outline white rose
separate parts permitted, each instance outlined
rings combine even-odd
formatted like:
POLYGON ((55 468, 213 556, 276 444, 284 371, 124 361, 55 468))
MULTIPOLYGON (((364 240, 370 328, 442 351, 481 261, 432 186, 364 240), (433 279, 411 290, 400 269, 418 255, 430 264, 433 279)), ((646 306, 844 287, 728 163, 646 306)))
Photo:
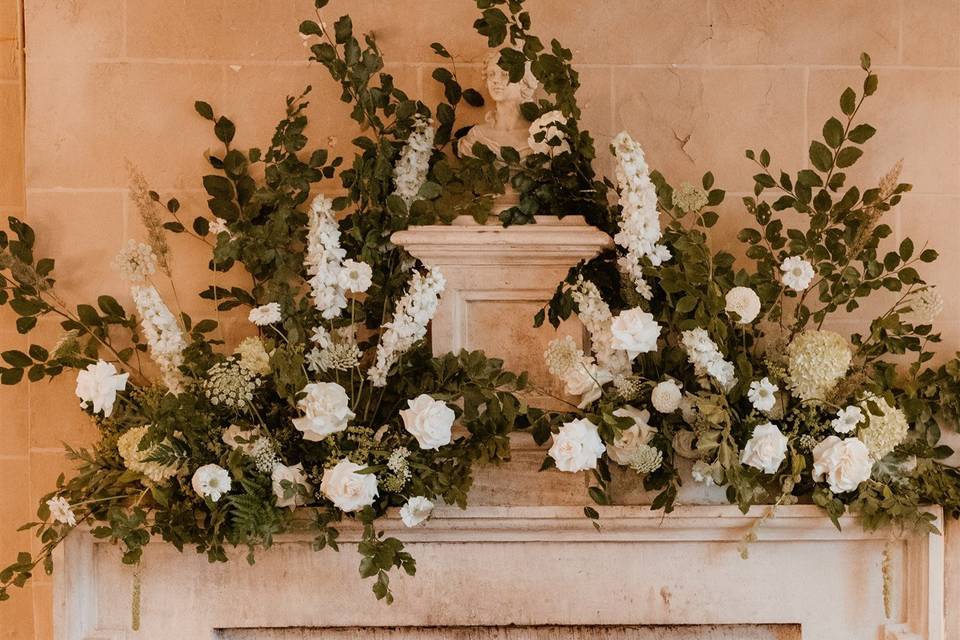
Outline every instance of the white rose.
POLYGON ((527 144, 534 153, 541 153, 556 156, 571 149, 564 133, 556 125, 565 125, 567 120, 559 110, 555 110, 546 113, 530 124, 527 144), (550 145, 550 141, 558 138, 559 144, 550 145), (544 134, 541 140, 537 140, 540 133, 544 134))
POLYGON ((304 434, 304 439, 310 441, 319 441, 333 434, 345 430, 350 420, 356 416, 349 408, 349 399, 343 387, 335 383, 309 383, 303 390, 307 395, 298 402, 298 408, 306 415, 302 417, 293 419, 294 426, 304 434))
POLYGON ((755 427, 752 435, 741 454, 741 463, 760 470, 768 474, 772 474, 776 472, 786 457, 788 438, 774 425, 768 422, 755 427))
POLYGON ((778 387, 771 382, 767 376, 760 380, 751 382, 748 392, 748 398, 755 409, 764 412, 768 412, 773 409, 777 399, 776 394, 778 387))
POLYGON ((631 461, 636 460, 636 455, 640 448, 648 444, 658 430, 647 423, 650 416, 648 411, 639 409, 628 405, 613 411, 614 416, 633 419, 634 425, 622 431, 612 444, 606 445, 606 451, 611 460, 622 465, 629 465, 631 461))
POLYGON ((65 498, 59 496, 46 501, 46 503, 50 511, 50 516, 57 522, 71 526, 76 526, 77 522, 76 517, 69 503, 65 498))
POLYGON ((337 277, 338 285, 343 289, 356 293, 363 293, 372 285, 372 269, 367 263, 347 259, 343 262, 342 269, 338 272, 337 277))
POLYGON ((837 417, 831 421, 832 428, 838 433, 844 434, 849 433, 855 429, 859 423, 864 420, 864 415, 862 409, 857 406, 851 405, 839 411, 837 417))
POLYGON ((726 303, 725 310, 728 314, 733 313, 737 321, 742 324, 749 324, 756 318, 761 309, 761 303, 757 294, 751 288, 739 286, 733 288, 726 294, 725 299, 726 303))
POLYGON ((786 286, 795 291, 800 292, 808 288, 815 274, 812 264, 806 260, 798 256, 791 256, 784 260, 780 268, 782 272, 782 281, 786 286))
POLYGON ((445 402, 435 400, 426 394, 421 394, 416 398, 408 401, 408 408, 399 412, 406 430, 417 439, 418 443, 422 449, 436 449, 450 443, 452 435, 452 426, 455 420, 455 412, 447 406, 445 402))
POLYGON ((657 341, 660 334, 661 328, 652 315, 642 309, 634 308, 622 312, 611 322, 611 331, 612 337, 611 346, 615 349, 626 351, 631 359, 642 353, 648 353, 657 349, 657 341))
POLYGON ((208 498, 215 503, 225 494, 229 492, 231 488, 231 478, 227 470, 215 464, 207 464, 198 468, 193 475, 191 482, 192 487, 197 494, 204 498, 208 498))
POLYGON ((277 507, 288 507, 292 509, 298 505, 306 504, 309 500, 312 489, 311 485, 307 482, 302 463, 290 466, 277 463, 273 468, 271 476, 273 493, 276 497, 277 507))
POLYGON ((841 493, 855 490, 859 485, 871 476, 872 462, 868 447, 857 438, 847 438, 842 440, 836 436, 829 436, 813 449, 813 461, 812 476, 815 481, 826 480, 832 492, 841 493))
POLYGON ((613 377, 607 370, 599 368, 594 362, 584 360, 579 364, 572 367, 564 374, 563 379, 565 386, 565 393, 572 396, 582 396, 578 407, 583 408, 599 398, 602 394, 602 385, 612 381, 613 377))
POLYGON ((407 527, 414 527, 423 523, 429 518, 434 508, 434 503, 427 498, 422 496, 411 497, 400 509, 400 515, 403 522, 407 527))
POLYGON ((681 388, 673 379, 668 379, 657 384, 654 388, 651 395, 651 402, 653 406, 658 412, 666 414, 676 411, 680 406, 682 398, 682 393, 681 388))
POLYGON ((282 318, 281 313, 281 309, 279 303, 272 302, 255 308, 250 311, 248 317, 249 321, 258 326, 265 326, 280 322, 282 318))
POLYGON ((553 443, 548 453, 554 460, 558 469, 562 471, 573 472, 596 468, 597 461, 604 451, 605 447, 599 435, 597 426, 586 419, 581 418, 570 422, 564 423, 557 434, 553 436, 553 443))
POLYGON ((94 414, 102 410, 105 417, 111 417, 117 392, 125 390, 129 373, 118 374, 114 365, 99 359, 96 364, 89 365, 82 371, 78 373, 75 392, 81 401, 81 405, 85 410, 91 403, 94 414))
POLYGON ((249 455, 252 449, 254 441, 259 437, 259 429, 244 427, 237 425, 231 425, 222 433, 222 441, 232 449, 240 449, 245 453, 249 455))
POLYGON ((366 468, 345 458, 332 468, 324 471, 320 488, 322 493, 340 509, 345 512, 354 512, 372 504, 378 495, 377 479, 376 475, 371 473, 365 474, 356 473, 366 468))

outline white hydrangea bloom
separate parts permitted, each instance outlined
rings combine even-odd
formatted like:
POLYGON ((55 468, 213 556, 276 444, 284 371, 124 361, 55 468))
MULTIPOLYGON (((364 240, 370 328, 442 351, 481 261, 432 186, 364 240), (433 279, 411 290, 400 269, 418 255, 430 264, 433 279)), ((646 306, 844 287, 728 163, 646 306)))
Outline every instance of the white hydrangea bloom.
POLYGON ((935 286, 930 285, 922 289, 912 296, 909 303, 912 311, 912 317, 917 324, 932 324, 937 317, 942 313, 944 306, 944 300, 935 286))
POLYGON ((394 167, 393 173, 395 189, 394 193, 401 198, 408 207, 414 202, 421 188, 426 181, 436 133, 431 121, 420 115, 416 115, 413 129, 394 167))
POLYGON ((262 341, 259 337, 247 337, 241 341, 234 353, 239 357, 241 365, 250 371, 258 375, 266 375, 270 373, 271 369, 269 356, 262 341))
POLYGON ((571 290, 571 295, 578 308, 578 316, 591 336, 591 346, 599 366, 614 376, 629 374, 631 370, 630 359, 626 351, 615 349, 612 344, 614 339, 612 331, 613 317, 608 306, 593 283, 580 277, 571 290))
POLYGON ((822 399, 845 375, 852 361, 852 354, 848 341, 834 331, 812 330, 799 334, 792 340, 787 349, 788 363, 788 383, 793 394, 804 401, 822 399))
POLYGON ((150 429, 149 425, 132 428, 122 434, 117 441, 117 449, 127 469, 142 474, 154 483, 161 483, 178 474, 179 468, 172 465, 164 465, 146 460, 154 453, 155 447, 151 446, 141 450, 140 442, 150 429))
POLYGON ((164 384, 173 394, 181 393, 185 378, 178 368, 183 364, 183 352, 188 345, 186 340, 176 319, 165 304, 156 288, 148 285, 134 285, 131 289, 133 300, 141 320, 141 325, 152 357, 159 367, 164 384))
POLYGON ((795 291, 800 292, 806 290, 809 286, 815 274, 812 264, 799 256, 792 256, 785 259, 781 265, 782 276, 781 277, 784 285, 795 291))
POLYGON ((681 337, 683 345, 688 354, 688 361, 694 365, 695 371, 698 376, 708 375, 714 379, 724 391, 729 391, 737 382, 734 365, 725 360, 717 345, 709 336, 708 332, 702 328, 696 328, 692 330, 683 331, 681 337))
POLYGON ((659 243, 661 232, 657 203, 656 189, 649 177, 649 170, 642 148, 625 132, 621 132, 613 139, 612 148, 617 160, 616 175, 620 189, 619 203, 622 208, 620 230, 614 237, 616 244, 626 250, 626 255, 620 258, 618 265, 634 282, 638 293, 646 299, 652 298, 652 291, 644 279, 642 260, 645 256, 654 266, 658 266, 671 257, 668 249, 659 243))
POLYGON ((374 386, 382 387, 386 385, 386 379, 390 368, 401 354, 405 352, 426 335, 427 325, 438 309, 440 296, 445 286, 445 280, 438 268, 428 268, 426 275, 414 271, 407 291, 398 304, 392 321, 384 324, 377 349, 375 363, 368 371, 368 376, 374 386))
POLYGON ((755 409, 762 412, 768 412, 773 409, 776 402, 776 392, 780 389, 770 381, 768 377, 765 377, 760 380, 751 382, 748 392, 748 398, 755 409))
POLYGON ((884 398, 880 397, 874 399, 883 414, 879 416, 871 414, 868 416, 869 424, 861 430, 860 438, 867 447, 874 459, 879 460, 894 450, 894 448, 905 440, 909 431, 909 426, 905 414, 898 408, 891 406, 884 398))

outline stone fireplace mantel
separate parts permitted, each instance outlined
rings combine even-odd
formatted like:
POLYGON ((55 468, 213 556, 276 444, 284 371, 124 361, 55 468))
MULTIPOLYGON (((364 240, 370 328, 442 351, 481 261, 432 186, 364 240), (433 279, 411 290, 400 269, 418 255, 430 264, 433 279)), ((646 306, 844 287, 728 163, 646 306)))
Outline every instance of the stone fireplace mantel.
MULTIPOLYGON (((392 576, 396 601, 391 607, 376 601, 357 573, 359 528, 344 525, 341 552, 310 550, 311 533, 284 535, 250 567, 239 549, 227 564, 208 564, 205 557, 157 543, 147 546, 142 567, 141 631, 130 631, 133 569, 120 564, 118 550, 79 530, 70 536, 59 559, 55 594, 58 610, 57 638, 63 640, 147 640, 176 638, 342 638, 348 630, 442 628, 451 630, 472 627, 582 627, 624 625, 656 629, 670 625, 702 625, 718 638, 743 638, 744 629, 768 630, 755 637, 824 640, 941 640, 943 636, 943 542, 937 535, 908 537, 889 543, 887 534, 864 533, 855 517, 845 517, 840 532, 813 506, 782 507, 763 527, 746 560, 739 557, 739 541, 763 508, 744 515, 732 506, 683 506, 667 516, 639 507, 603 507, 599 532, 576 507, 503 507, 441 508, 426 526, 407 530, 394 514, 382 522, 388 534, 402 538, 418 561, 417 577, 392 576), (890 543, 893 583, 892 620, 884 619, 882 553, 890 543)), ((665 638, 698 636, 650 635, 665 638)))

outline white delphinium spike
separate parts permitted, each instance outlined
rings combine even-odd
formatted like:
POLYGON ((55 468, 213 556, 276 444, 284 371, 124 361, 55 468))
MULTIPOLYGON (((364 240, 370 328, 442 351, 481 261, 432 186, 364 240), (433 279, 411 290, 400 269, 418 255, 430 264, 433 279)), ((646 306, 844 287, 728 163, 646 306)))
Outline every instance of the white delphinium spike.
POLYGON ((180 326, 164 302, 156 288, 151 285, 135 285, 130 288, 134 302, 141 320, 141 324, 152 358, 159 367, 163 381, 170 391, 176 394, 183 390, 184 377, 179 368, 183 363, 183 352, 188 345, 180 326))
POLYGON ((394 168, 393 174, 395 187, 395 194, 401 198, 408 207, 412 204, 426 180, 435 137, 435 130, 431 121, 420 115, 416 115, 413 129, 407 141, 394 168))
POLYGON ((307 271, 310 276, 309 283, 315 307, 325 320, 336 318, 347 305, 345 290, 340 286, 339 276, 346 253, 340 245, 340 232, 334 215, 332 201, 321 193, 312 202, 308 214, 309 218, 305 262, 307 271))
POLYGON ((407 292, 399 301, 392 321, 384 324, 377 350, 375 364, 368 370, 368 377, 376 387, 386 386, 386 378, 390 368, 400 356, 426 335, 427 325, 436 312, 441 294, 445 285, 445 279, 438 269, 432 267, 427 270, 426 276, 414 270, 407 292))
POLYGON ((617 161, 616 175, 620 189, 619 203, 622 208, 620 230, 614 237, 616 244, 626 250, 626 255, 620 258, 618 265, 634 282, 637 292, 647 300, 653 296, 649 284, 644 280, 642 260, 646 256, 655 267, 672 257, 667 247, 658 243, 661 237, 661 230, 658 211, 656 190, 649 176, 649 170, 641 146, 625 132, 621 132, 613 139, 612 148, 617 161))
POLYGON ((598 289, 592 282, 585 280, 581 276, 571 290, 572 298, 577 305, 578 316, 591 336, 591 347, 596 356, 596 360, 599 367, 614 376, 622 374, 626 375, 631 371, 630 358, 626 351, 613 349, 612 344, 613 340, 612 329, 613 317, 608 305, 603 299, 598 289))
POLYGON ((694 365, 695 371, 698 376, 704 376, 708 375, 714 379, 724 391, 729 391, 737 382, 734 364, 724 359, 716 344, 710 337, 707 331, 701 327, 682 332, 682 343, 688 355, 689 362, 694 365))

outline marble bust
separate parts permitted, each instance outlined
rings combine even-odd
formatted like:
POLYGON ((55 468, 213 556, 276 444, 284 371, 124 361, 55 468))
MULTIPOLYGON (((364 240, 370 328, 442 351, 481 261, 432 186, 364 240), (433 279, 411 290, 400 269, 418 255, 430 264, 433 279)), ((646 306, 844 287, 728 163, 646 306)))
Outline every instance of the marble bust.
POLYGON ((528 142, 529 132, 529 124, 523 117, 519 108, 522 103, 530 101, 539 85, 530 68, 528 63, 523 77, 519 82, 510 83, 508 72, 498 66, 500 52, 492 52, 484 58, 481 75, 494 106, 485 115, 484 122, 473 126, 457 144, 457 150, 460 156, 472 156, 472 148, 475 143, 480 142, 499 156, 502 147, 512 147, 523 157, 532 153, 528 142))

